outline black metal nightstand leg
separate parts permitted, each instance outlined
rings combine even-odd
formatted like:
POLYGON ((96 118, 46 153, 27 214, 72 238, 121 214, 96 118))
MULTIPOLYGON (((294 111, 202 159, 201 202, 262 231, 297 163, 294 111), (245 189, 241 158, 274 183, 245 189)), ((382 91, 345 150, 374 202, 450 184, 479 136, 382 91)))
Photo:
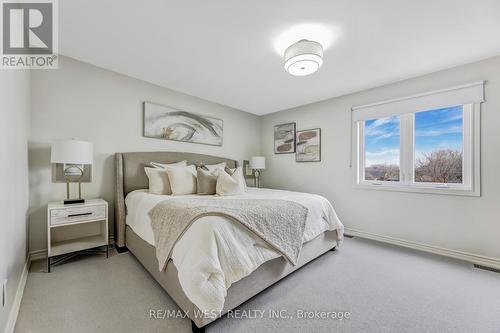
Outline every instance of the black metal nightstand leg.
POLYGON ((49 256, 47 259, 47 272, 50 273, 51 271, 51 266, 54 265, 58 265, 58 264, 66 261, 78 255, 83 254, 106 254, 106 258, 109 258, 109 245, 105 245, 103 246, 107 246, 105 251, 102 249, 103 245, 97 247, 83 250, 80 250, 68 253, 55 256, 52 257, 56 259, 53 262, 49 256))

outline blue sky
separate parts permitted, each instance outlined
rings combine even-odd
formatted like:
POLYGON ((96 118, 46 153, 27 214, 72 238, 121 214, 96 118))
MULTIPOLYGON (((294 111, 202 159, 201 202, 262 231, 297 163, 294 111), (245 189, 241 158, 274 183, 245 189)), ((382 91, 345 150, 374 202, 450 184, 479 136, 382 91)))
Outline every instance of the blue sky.
MULTIPOLYGON (((440 149, 447 149, 462 150, 463 134, 462 136, 463 106, 456 106, 423 112, 417 112, 415 115, 415 150, 416 158, 427 152, 440 149)), ((400 122, 397 116, 365 121, 365 139, 366 165, 377 164, 394 164, 399 165, 400 129, 400 122)))

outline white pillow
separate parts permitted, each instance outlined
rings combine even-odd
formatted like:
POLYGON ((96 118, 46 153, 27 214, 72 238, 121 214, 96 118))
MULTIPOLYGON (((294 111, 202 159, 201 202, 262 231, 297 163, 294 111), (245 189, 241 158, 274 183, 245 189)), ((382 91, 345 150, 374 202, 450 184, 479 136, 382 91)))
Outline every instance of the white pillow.
POLYGON ((222 169, 222 170, 225 169, 226 165, 226 162, 221 162, 223 163, 220 163, 212 165, 202 165, 207 168, 210 173, 213 173, 214 171, 222 169))
POLYGON ((244 180, 242 168, 238 167, 231 176, 226 171, 220 172, 217 179, 216 190, 216 194, 222 196, 235 195, 244 194, 246 189, 246 185, 244 180))
POLYGON ((172 194, 171 186, 169 180, 168 176, 165 169, 145 167, 144 169, 148 178, 149 182, 149 193, 156 194, 168 194, 168 195, 172 194))
POLYGON ((187 161, 185 160, 183 161, 182 161, 174 163, 166 164, 155 162, 150 162, 150 165, 156 168, 163 168, 163 169, 167 167, 186 167, 187 165, 187 161))
POLYGON ((196 167, 193 165, 185 167, 173 167, 165 169, 168 175, 173 195, 182 195, 193 194, 197 192, 196 167))
MULTIPOLYGON (((243 170, 241 167, 241 172, 240 172, 236 175, 241 178, 238 180, 243 183, 245 188, 245 193, 247 189, 247 185, 246 180, 243 174, 243 170)), ((238 168, 239 167, 232 169, 228 167, 224 169, 231 175, 233 175, 238 168), (230 171, 227 171, 228 170, 230 171)))

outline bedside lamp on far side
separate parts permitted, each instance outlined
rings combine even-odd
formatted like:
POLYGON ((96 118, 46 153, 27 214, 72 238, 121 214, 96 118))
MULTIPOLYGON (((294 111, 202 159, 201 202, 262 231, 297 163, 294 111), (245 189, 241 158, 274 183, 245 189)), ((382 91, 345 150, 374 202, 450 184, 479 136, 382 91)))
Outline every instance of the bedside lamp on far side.
POLYGON ((256 187, 260 188, 260 176, 261 170, 265 169, 266 165, 265 164, 265 157, 261 156, 253 156, 255 157, 251 157, 249 164, 250 168, 254 170, 254 174, 255 180, 254 178, 254 183, 256 187))
POLYGON ((78 204, 86 202, 81 196, 81 180, 84 174, 84 165, 91 165, 93 162, 93 146, 90 142, 74 140, 71 140, 58 140, 53 142, 51 148, 51 163, 57 163, 64 164, 64 178, 66 179, 67 191, 67 197, 63 204, 78 204), (70 182, 78 182, 79 195, 77 199, 70 199, 70 188, 69 186, 70 182))

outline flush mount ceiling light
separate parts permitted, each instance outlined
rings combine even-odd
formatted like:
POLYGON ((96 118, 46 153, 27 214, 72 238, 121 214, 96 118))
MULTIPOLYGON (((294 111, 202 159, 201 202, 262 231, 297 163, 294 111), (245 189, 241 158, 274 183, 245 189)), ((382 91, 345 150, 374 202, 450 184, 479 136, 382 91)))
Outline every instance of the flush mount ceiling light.
POLYGON ((319 42, 303 39, 289 46, 284 53, 284 60, 285 62, 284 67, 287 72, 295 76, 303 76, 311 74, 317 71, 323 63, 323 47, 319 42))

